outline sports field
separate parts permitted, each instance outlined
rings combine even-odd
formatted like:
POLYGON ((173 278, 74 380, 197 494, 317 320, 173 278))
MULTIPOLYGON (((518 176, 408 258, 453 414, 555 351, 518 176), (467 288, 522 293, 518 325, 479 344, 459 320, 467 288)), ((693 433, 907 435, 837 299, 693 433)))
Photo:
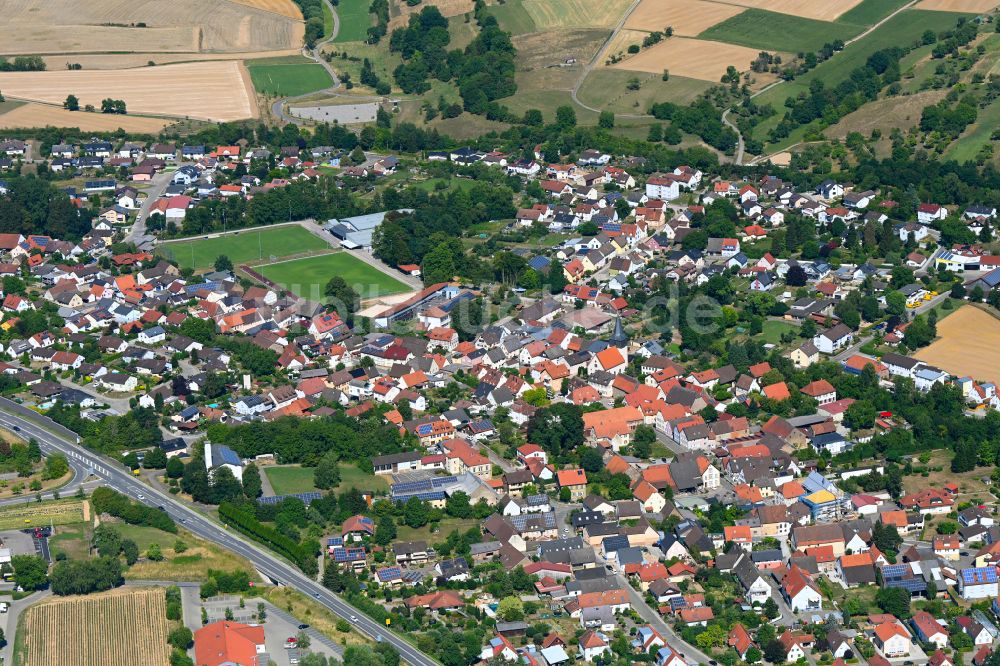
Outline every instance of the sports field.
POLYGON ((176 260, 181 268, 191 267, 196 270, 211 269, 219 255, 226 255, 234 265, 250 261, 266 260, 270 257, 281 258, 300 253, 328 249, 330 245, 299 225, 241 231, 237 234, 228 234, 224 236, 163 243, 158 246, 157 253, 167 258, 176 260))
POLYGON ((337 6, 337 11, 340 21, 339 31, 334 41, 338 43, 345 42, 362 41, 367 38, 367 30, 372 24, 372 18, 368 11, 370 4, 369 0, 341 0, 337 6))
POLYGON ((969 376, 976 380, 994 382, 1000 380, 1000 320, 977 306, 965 305, 937 323, 938 339, 912 356, 957 376, 969 376))
POLYGON ((331 86, 333 82, 326 69, 321 65, 301 57, 291 57, 249 61, 246 64, 255 90, 261 94, 279 96, 297 96, 318 91, 331 86))
POLYGON ((362 299, 411 291, 407 285, 373 267, 350 254, 344 251, 255 267, 264 277, 302 297, 314 300, 322 300, 325 286, 333 276, 340 276, 355 289, 362 299))

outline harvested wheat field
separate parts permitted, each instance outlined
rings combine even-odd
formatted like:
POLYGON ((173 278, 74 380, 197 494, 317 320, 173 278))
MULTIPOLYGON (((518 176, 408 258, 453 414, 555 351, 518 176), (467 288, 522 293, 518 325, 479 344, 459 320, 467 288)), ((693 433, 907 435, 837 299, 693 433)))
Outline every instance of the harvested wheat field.
POLYGON ((583 28, 610 28, 617 24, 630 4, 630 0, 524 0, 523 7, 534 21, 537 31, 552 29, 583 28))
POLYGON ((912 356, 957 376, 968 376, 980 381, 1000 381, 1000 321, 988 312, 973 305, 964 305, 952 314, 937 323, 938 339, 912 356))
POLYGON ((625 56, 627 51, 627 47, 632 44, 640 45, 644 39, 649 33, 644 31, 621 28, 609 41, 602 54, 604 60, 611 56, 616 55, 625 56))
POLYGON ((668 26, 672 27, 675 35, 686 36, 696 36, 705 30, 746 10, 743 7, 704 0, 643 0, 629 16, 624 26, 630 29, 651 31, 662 31, 668 26))
POLYGON ((305 24, 300 20, 234 2, 204 2, 200 0, 88 0, 0 0, 0 14, 5 17, 4 38, 0 43, 0 54, 28 54, 94 52, 254 52, 300 48, 305 24), (147 27, 132 27, 143 22, 147 27))
POLYGON ((677 37, 673 37, 657 44, 611 67, 618 69, 655 73, 660 73, 665 69, 669 70, 670 74, 707 81, 718 82, 730 64, 742 72, 748 70, 751 62, 758 56, 760 50, 718 42, 677 37))
MULTIPOLYGON (((65 69, 68 63, 76 63, 86 70, 124 69, 146 67, 152 62, 156 65, 165 65, 186 62, 220 60, 233 60, 236 55, 228 53, 119 53, 41 55, 48 70, 65 69)), ((301 48, 272 51, 253 52, 253 59, 259 59, 296 56, 301 55, 301 48)))
POLYGON ((76 127, 83 131, 112 132, 120 128, 128 132, 155 134, 174 121, 173 120, 131 115, 119 115, 95 113, 73 112, 57 107, 43 104, 26 103, 6 113, 0 114, 0 129, 15 128, 64 127, 76 127))
POLYGON ((45 102, 60 105, 70 93, 78 96, 81 107, 90 103, 99 109, 103 98, 123 99, 131 112, 191 118, 214 121, 229 121, 255 117, 255 109, 241 62, 233 61, 215 61, 151 67, 135 70, 12 72, 0 72, 0 88, 8 98, 45 102))
POLYGON ((821 2, 814 0, 727 0, 733 4, 781 13, 785 13, 804 18, 826 21, 832 21, 861 2, 861 0, 825 0, 821 2))
POLYGON ((922 0, 914 7, 917 9, 953 12, 978 13, 984 13, 989 11, 1000 5, 1000 0, 922 0))
POLYGON ((301 20, 303 19, 301 11, 297 5, 290 0, 228 0, 231 2, 253 8, 278 14, 292 19, 301 20))
MULTIPOLYGON (((14 663, 26 666, 45 666, 70 663, 82 666, 166 666, 169 662, 168 627, 164 589, 127 588, 95 595, 47 599, 25 610, 23 644, 14 656, 14 663)), ((23 640, 19 634, 18 644, 23 640)))
POLYGON ((452 17, 472 12, 474 8, 474 0, 427 0, 417 5, 411 6, 404 2, 394 3, 392 7, 393 15, 389 23, 389 31, 407 25, 410 14, 417 13, 425 6, 432 5, 436 7, 444 17, 452 17))

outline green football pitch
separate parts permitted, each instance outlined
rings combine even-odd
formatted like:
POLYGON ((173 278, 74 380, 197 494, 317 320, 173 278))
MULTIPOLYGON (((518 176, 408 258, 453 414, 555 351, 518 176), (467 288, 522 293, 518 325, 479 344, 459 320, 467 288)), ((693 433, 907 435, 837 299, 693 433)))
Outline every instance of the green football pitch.
POLYGON ((312 300, 323 300, 325 285, 334 276, 339 276, 352 286, 363 299, 400 293, 411 290, 406 284, 358 259, 346 251, 332 253, 255 267, 264 277, 302 297, 312 300))
POLYGON ((329 249, 330 244, 298 225, 245 231, 212 238, 201 238, 160 244, 156 252, 162 256, 176 261, 181 268, 189 267, 199 270, 211 269, 219 255, 225 255, 236 265, 250 261, 266 261, 272 257, 276 259, 304 252, 329 249))

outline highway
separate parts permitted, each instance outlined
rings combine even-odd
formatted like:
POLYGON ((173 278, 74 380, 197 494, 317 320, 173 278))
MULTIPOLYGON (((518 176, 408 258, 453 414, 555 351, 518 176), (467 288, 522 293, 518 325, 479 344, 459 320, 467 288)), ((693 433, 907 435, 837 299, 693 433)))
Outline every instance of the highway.
POLYGON ((290 586, 311 596, 338 616, 347 620, 359 631, 373 638, 381 636, 383 640, 396 648, 404 661, 413 666, 437 666, 439 662, 419 651, 415 647, 359 611, 290 564, 267 552, 263 548, 213 521, 169 495, 142 483, 117 463, 38 425, 48 419, 40 415, 29 420, 11 412, 7 405, 0 403, 0 426, 17 430, 23 435, 36 438, 43 450, 57 450, 63 452, 73 465, 102 479, 111 487, 146 505, 161 507, 177 522, 191 532, 245 558, 253 564, 257 570, 276 584, 290 586))

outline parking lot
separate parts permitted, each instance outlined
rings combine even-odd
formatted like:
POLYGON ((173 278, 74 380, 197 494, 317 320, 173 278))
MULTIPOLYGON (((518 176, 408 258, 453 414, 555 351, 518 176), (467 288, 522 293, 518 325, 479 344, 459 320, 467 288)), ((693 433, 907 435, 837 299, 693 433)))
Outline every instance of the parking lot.
MULTIPOLYGON (((297 637, 300 631, 304 631, 309 638, 310 644, 307 650, 340 660, 343 654, 343 648, 310 626, 302 630, 298 627, 308 622, 294 617, 269 602, 263 601, 265 605, 266 618, 264 623, 266 652, 271 661, 279 666, 290 665, 292 657, 305 650, 287 650, 284 645, 289 637, 297 637)), ((202 601, 210 622, 224 620, 227 607, 231 610, 234 621, 246 624, 257 624, 257 605, 263 600, 247 599, 244 608, 239 608, 239 598, 235 596, 217 596, 202 601)), ((268 663, 262 659, 260 663, 268 663)))

